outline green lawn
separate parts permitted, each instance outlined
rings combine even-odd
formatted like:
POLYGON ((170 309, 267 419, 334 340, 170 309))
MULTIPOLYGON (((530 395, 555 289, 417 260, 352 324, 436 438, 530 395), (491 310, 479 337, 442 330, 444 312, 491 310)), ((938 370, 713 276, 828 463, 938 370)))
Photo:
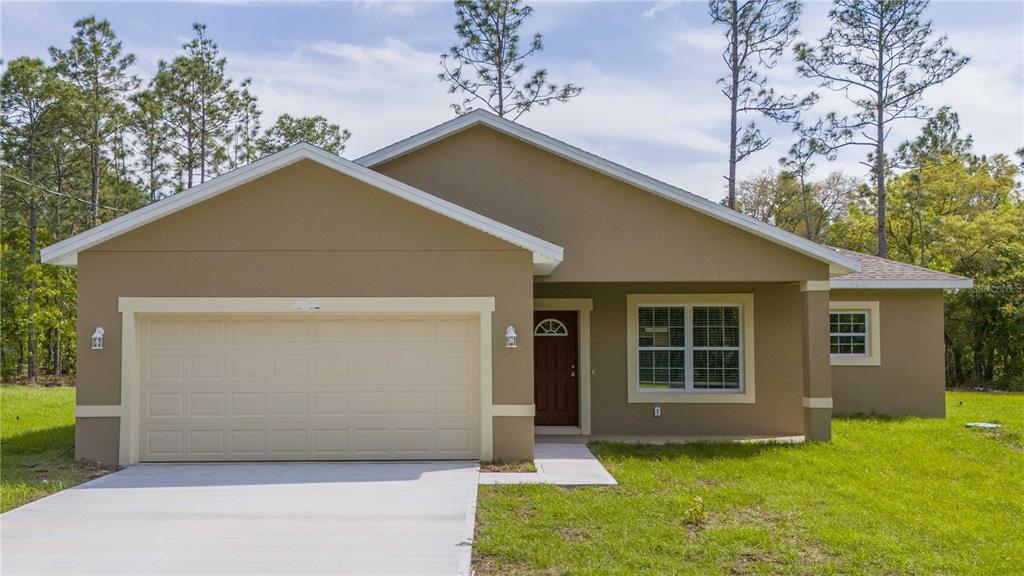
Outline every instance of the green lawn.
POLYGON ((681 445, 662 447, 596 444, 592 448, 621 486, 570 489, 548 486, 481 486, 474 565, 481 574, 1021 574, 1024 568, 1024 395, 954 392, 947 394, 948 414, 946 420, 841 418, 833 421, 834 442, 797 445, 681 445), (992 420, 1005 424, 997 433, 964 428, 965 421, 992 420))
POLYGON ((73 464, 74 428, 74 405, 75 389, 68 387, 43 388, 11 385, 0 387, 0 511, 6 511, 30 501, 79 483, 98 470, 73 464))

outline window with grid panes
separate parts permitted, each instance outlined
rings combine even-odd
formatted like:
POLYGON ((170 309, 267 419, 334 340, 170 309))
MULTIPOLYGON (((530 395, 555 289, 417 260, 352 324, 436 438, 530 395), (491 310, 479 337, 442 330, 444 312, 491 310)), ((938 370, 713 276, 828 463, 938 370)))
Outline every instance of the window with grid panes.
POLYGON ((864 311, 838 311, 830 313, 829 331, 830 335, 830 352, 834 355, 864 355, 868 354, 867 345, 867 324, 868 313, 864 311))
POLYGON ((721 391, 739 391, 742 387, 742 343, 741 310, 739 305, 672 304, 668 305, 642 305, 637 308, 638 383, 641 391, 677 391, 682 392, 721 391))

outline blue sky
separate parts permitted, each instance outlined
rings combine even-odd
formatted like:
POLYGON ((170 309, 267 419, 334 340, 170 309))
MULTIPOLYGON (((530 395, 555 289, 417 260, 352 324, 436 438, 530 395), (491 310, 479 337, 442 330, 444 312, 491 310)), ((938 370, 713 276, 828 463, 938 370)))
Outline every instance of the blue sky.
MULTIPOLYGON (((172 58, 190 35, 192 22, 203 22, 228 59, 229 74, 238 79, 250 77, 264 112, 263 124, 268 125, 281 113, 324 115, 354 132, 344 156, 354 158, 450 118, 452 98, 437 79, 439 54, 454 42, 452 6, 447 2, 385 2, 271 3, 238 1, 200 2, 4 2, 0 6, 0 50, 4 59, 25 55, 45 57, 48 46, 66 46, 75 19, 90 14, 109 19, 127 49, 138 56, 137 75, 149 78, 160 58, 172 58)), ((704 2, 532 2, 535 12, 528 28, 544 33, 546 49, 532 64, 548 68, 553 81, 572 81, 586 87, 578 100, 529 113, 521 123, 714 200, 723 196, 728 121, 726 103, 714 83, 721 74, 721 30, 710 26, 704 2)), ((981 153, 1011 152, 1024 144, 1024 2, 933 2, 928 13, 937 31, 950 36, 950 45, 973 59, 965 71, 927 94, 927 104, 953 106, 981 153)), ((740 164, 741 177, 774 167, 793 140, 787 128, 763 123, 775 144, 740 164)), ((800 28, 806 39, 818 38, 826 31, 828 2, 807 2, 800 28)), ((798 77, 788 56, 770 74, 779 90, 807 92, 816 86, 798 77)), ((832 163, 820 163, 818 177, 836 168, 862 176, 861 150, 851 150, 832 163)), ((845 109, 844 99, 833 93, 826 93, 812 114, 845 109)), ((921 125, 907 121, 893 130, 895 139, 912 137, 921 125)))

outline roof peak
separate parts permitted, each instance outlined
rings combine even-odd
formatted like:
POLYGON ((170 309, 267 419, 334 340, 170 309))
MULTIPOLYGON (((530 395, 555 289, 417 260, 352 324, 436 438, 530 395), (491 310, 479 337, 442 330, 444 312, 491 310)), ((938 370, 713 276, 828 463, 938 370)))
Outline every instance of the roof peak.
POLYGON ((115 237, 133 230, 301 161, 311 160, 364 183, 510 243, 533 253, 535 274, 549 274, 562 260, 564 251, 561 247, 521 231, 360 165, 311 144, 302 142, 216 177, 208 181, 138 209, 43 249, 41 254, 43 263, 71 266, 76 265, 78 253, 115 237))
POLYGON ((483 124, 521 141, 630 185, 687 207, 825 263, 829 265, 831 276, 839 275, 860 269, 857 261, 834 250, 726 207, 688 191, 671 185, 566 143, 518 123, 481 109, 476 109, 356 159, 356 163, 371 168, 408 154, 477 125, 483 124))

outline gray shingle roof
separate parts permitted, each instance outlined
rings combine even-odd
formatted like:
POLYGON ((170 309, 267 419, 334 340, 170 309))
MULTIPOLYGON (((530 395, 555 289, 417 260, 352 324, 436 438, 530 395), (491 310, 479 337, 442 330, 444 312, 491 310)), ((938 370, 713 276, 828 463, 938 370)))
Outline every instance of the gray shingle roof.
POLYGON ((974 282, 968 278, 913 265, 839 248, 832 248, 838 252, 853 258, 860 264, 860 271, 832 278, 831 284, 834 288, 971 288, 974 282))

